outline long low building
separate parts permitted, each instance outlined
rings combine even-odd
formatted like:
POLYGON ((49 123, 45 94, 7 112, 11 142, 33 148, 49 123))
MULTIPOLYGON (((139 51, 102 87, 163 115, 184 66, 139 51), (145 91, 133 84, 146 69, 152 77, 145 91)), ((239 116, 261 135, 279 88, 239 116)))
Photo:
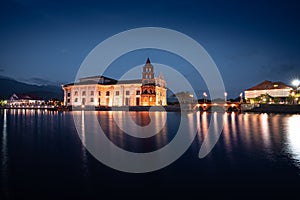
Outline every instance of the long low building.
POLYGON ((39 106, 45 104, 45 101, 42 99, 32 94, 23 94, 15 93, 9 98, 8 102, 7 102, 10 107, 21 106, 39 106))
POLYGON ((116 106, 152 106, 165 105, 167 104, 166 91, 166 82, 161 74, 155 78, 154 75, 154 68, 150 61, 149 57, 143 67, 142 75, 142 79, 132 80, 122 80, 118 81, 114 79, 103 76, 97 76, 81 78, 79 82, 68 84, 63 85, 62 87, 64 91, 64 105, 77 107, 80 106, 109 106, 107 107, 116 106))
POLYGON ((266 80, 261 83, 244 91, 245 95, 245 100, 246 98, 247 103, 287 103, 288 99, 291 95, 293 89, 291 86, 287 85, 282 82, 274 82, 266 80))

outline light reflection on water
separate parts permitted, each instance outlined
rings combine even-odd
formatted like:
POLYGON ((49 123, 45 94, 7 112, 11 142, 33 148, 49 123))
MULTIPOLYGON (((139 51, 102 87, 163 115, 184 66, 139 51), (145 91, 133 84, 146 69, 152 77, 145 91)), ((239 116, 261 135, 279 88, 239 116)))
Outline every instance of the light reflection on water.
POLYGON ((7 175, 8 169, 8 158, 7 147, 8 149, 7 142, 7 113, 5 109, 3 112, 3 120, 2 139, 1 158, 1 180, 0 184, 4 186, 0 188, 5 198, 8 198, 8 191, 7 187, 8 179, 8 173, 7 175))
MULTIPOLYGON (((191 127, 195 126, 199 130, 188 154, 183 156, 186 160, 176 161, 172 168, 175 172, 168 172, 172 175, 184 173, 180 169, 189 169, 191 174, 184 172, 186 176, 202 178, 202 171, 209 173, 214 172, 225 175, 230 172, 234 174, 252 172, 252 174, 258 173, 257 177, 264 173, 268 172, 268 167, 274 167, 279 174, 276 178, 281 178, 289 175, 294 176, 294 172, 300 174, 300 133, 299 129, 300 115, 264 114, 209 113, 205 112, 197 112, 195 118, 191 119, 186 130, 186 134, 191 134, 191 127), (210 154, 202 160, 197 158, 201 144, 207 135, 211 116, 216 117, 222 114, 224 126, 222 135, 210 154), (256 170, 251 171, 254 165, 256 170), (212 168, 212 172, 206 168, 212 168), (195 165, 196 170, 192 171, 195 165), (218 168, 218 164, 223 166, 218 168), (241 172, 243 168, 247 169, 241 172)), ((72 114, 77 114, 81 121, 81 135, 77 135, 72 116, 70 112, 55 112, 40 110, 10 109, 12 110, 0 110, 1 150, 0 160, 1 166, 1 175, 0 179, 2 184, 7 180, 28 180, 32 177, 43 177, 43 179, 36 178, 37 186, 41 183, 47 183, 47 181, 43 182, 45 177, 49 182, 49 186, 44 184, 45 188, 57 184, 63 188, 67 184, 71 183, 67 181, 56 182, 55 176, 62 176, 67 180, 73 179, 79 180, 101 182, 103 178, 109 181, 111 174, 105 175, 108 170, 102 166, 101 171, 96 171, 99 163, 94 160, 81 143, 85 143, 88 120, 82 110, 72 114), (93 179, 96 173, 98 178, 93 179), (13 169, 13 173, 8 172, 13 169)), ((180 114, 175 112, 164 113, 160 112, 153 112, 153 123, 162 128, 156 135, 148 138, 136 138, 123 132, 114 122, 113 112, 94 112, 107 137, 119 147, 132 152, 149 152, 164 147, 174 138, 180 122, 180 114), (166 123, 161 122, 166 117, 166 123)), ((141 126, 149 125, 149 114, 145 112, 130 112, 132 119, 141 126)), ((215 127, 221 126, 216 121, 215 127)), ((117 114, 122 117, 123 112, 117 114)), ((120 123, 127 123, 121 119, 120 123)), ((17 185, 22 189, 24 185, 17 185)), ((270 177, 277 176, 273 173, 270 177)))
POLYGON ((300 169, 300 132, 299 128, 300 120, 300 115, 293 115, 295 116, 291 116, 285 120, 287 120, 287 133, 288 131, 287 137, 287 141, 286 145, 287 149, 286 149, 291 155, 293 159, 294 159, 300 169))
MULTIPOLYGON (((170 128, 165 124, 167 113, 165 112, 130 112, 129 114, 122 111, 117 111, 99 112, 95 113, 94 111, 73 111, 73 116, 76 120, 82 124, 81 126, 80 137, 84 140, 86 132, 92 133, 96 132, 95 126, 99 126, 103 131, 108 138, 116 145, 123 149, 134 152, 146 152, 153 151, 162 147, 168 143, 174 136, 174 132, 170 133, 170 128), (98 120, 98 124, 90 124, 92 118, 95 114, 98 120), (125 123, 129 120, 128 115, 134 123, 125 123), (134 137, 132 132, 136 132, 135 135, 139 135, 139 137, 134 137), (151 127, 155 126, 157 128, 153 130, 151 127), (144 135, 150 135, 150 137, 144 137, 144 135), (81 119, 76 116, 81 115, 81 119), (90 125, 86 126, 85 126, 86 122, 90 125), (150 127, 147 131, 148 124, 150 127), (116 123, 115 118, 117 121, 116 123)), ((177 126, 176 122, 178 119, 174 121, 174 127, 177 126)), ((170 121, 167 123, 172 124, 172 122, 170 121)))
MULTIPOLYGON (((261 114, 249 114, 223 113, 223 121, 224 125, 222 134, 218 145, 223 145, 222 149, 226 152, 228 158, 234 161, 234 151, 244 151, 250 154, 259 154, 270 160, 276 161, 279 154, 286 153, 296 166, 300 167, 300 133, 298 128, 300 121, 300 115, 261 114)), ((97 112, 99 123, 110 140, 123 149, 135 152, 148 152, 153 151, 162 147, 170 142, 176 133, 177 128, 173 129, 178 123, 179 115, 175 113, 156 112, 152 113, 153 117, 152 123, 159 127, 163 126, 161 118, 167 118, 165 126, 154 136, 147 138, 135 138, 122 131, 115 123, 112 112, 97 112)), ((207 135, 211 116, 215 118, 221 113, 217 113, 197 112, 195 120, 189 120, 189 127, 194 127, 195 122, 198 132, 197 137, 198 143, 192 148, 198 149, 207 135)), ((130 114, 133 120, 140 126, 145 126, 150 123, 149 113, 145 112, 132 112, 130 114)), ((215 120, 213 125, 217 131, 219 123, 215 120)), ((122 126, 126 125, 125 121, 120 121, 122 126)), ((118 117, 123 116, 122 112, 118 112, 118 117)), ((188 129, 185 133, 190 134, 192 130, 188 129)), ((136 127, 130 127, 130 130, 134 130, 136 127)))

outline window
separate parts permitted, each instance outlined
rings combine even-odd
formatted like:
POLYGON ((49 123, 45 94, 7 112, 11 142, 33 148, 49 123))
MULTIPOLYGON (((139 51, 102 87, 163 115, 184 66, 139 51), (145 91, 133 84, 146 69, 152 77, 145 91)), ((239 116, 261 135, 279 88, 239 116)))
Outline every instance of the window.
POLYGON ((90 91, 90 95, 93 96, 94 95, 94 91, 90 91))
POLYGON ((127 95, 131 94, 130 93, 127 89, 126 94, 127 95))
POLYGON ((82 91, 82 96, 85 96, 86 95, 86 91, 82 91))
POLYGON ((136 93, 136 95, 140 95, 140 90, 137 90, 136 93))
POLYGON ((70 91, 69 93, 68 91, 67 96, 70 97, 71 95, 70 91))
POLYGON ((101 96, 101 91, 98 91, 98 95, 101 96))
POLYGON ((94 102, 94 98, 90 98, 90 102, 94 102))
POLYGON ((70 103, 70 99, 67 99, 67 103, 70 103))
POLYGON ((106 96, 110 96, 110 92, 108 91, 106 91, 106 96))
POLYGON ((119 91, 116 91, 115 95, 118 96, 119 96, 119 91))
POLYGON ((78 91, 75 91, 74 96, 77 96, 78 95, 78 91))
POLYGON ((78 98, 75 98, 75 102, 78 102, 78 98))
POLYGON ((85 105, 85 98, 82 98, 82 105, 85 105))

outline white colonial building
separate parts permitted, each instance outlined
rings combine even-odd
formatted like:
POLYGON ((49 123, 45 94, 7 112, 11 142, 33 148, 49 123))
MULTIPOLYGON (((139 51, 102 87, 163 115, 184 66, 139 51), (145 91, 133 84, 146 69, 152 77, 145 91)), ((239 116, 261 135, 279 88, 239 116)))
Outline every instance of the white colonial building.
POLYGON ((264 101, 269 101, 269 103, 274 102, 274 99, 277 99, 277 101, 284 103, 289 96, 290 96, 293 89, 292 87, 285 84, 281 82, 273 82, 266 80, 261 83, 244 91, 245 95, 245 98, 248 103, 260 103, 264 101))
POLYGON ((107 107, 116 106, 152 106, 165 105, 167 104, 166 95, 166 83, 162 75, 162 74, 155 78, 154 75, 154 69, 148 57, 146 64, 143 66, 142 79, 132 80, 124 80, 118 81, 114 79, 103 76, 97 76, 82 78, 76 83, 67 84, 62 86, 64 91, 64 105, 77 107, 80 106, 109 106, 107 107))

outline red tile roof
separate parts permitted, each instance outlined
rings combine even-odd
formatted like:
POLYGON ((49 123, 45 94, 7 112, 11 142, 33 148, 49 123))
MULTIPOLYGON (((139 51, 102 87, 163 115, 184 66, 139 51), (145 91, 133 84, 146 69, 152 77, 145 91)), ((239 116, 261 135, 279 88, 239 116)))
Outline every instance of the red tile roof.
POLYGON ((284 82, 273 82, 266 80, 261 83, 260 83, 257 85, 246 90, 246 91, 253 90, 263 90, 280 89, 291 89, 292 91, 292 87, 283 83, 284 82))

